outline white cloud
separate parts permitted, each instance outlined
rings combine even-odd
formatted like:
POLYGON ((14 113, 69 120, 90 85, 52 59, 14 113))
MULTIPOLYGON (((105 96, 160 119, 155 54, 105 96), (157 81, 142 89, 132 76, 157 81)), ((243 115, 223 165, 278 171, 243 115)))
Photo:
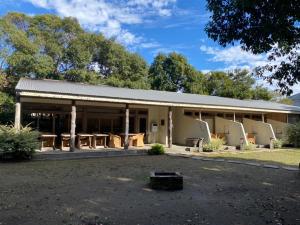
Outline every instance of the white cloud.
POLYGON ((35 6, 55 11, 59 16, 68 17, 76 17, 82 26, 89 30, 102 32, 106 37, 116 37, 116 40, 125 45, 131 45, 139 43, 144 39, 142 39, 123 27, 127 25, 138 24, 143 23, 149 16, 170 16, 172 13, 172 5, 176 3, 176 0, 130 0, 126 1, 112 0, 111 1, 107 0, 23 0, 31 3, 35 6))
POLYGON ((238 67, 251 68, 251 69, 255 67, 265 65, 267 61, 267 59, 266 55, 255 55, 249 52, 242 50, 240 46, 235 46, 223 49, 221 49, 210 47, 203 45, 199 47, 201 51, 212 56, 209 60, 209 61, 218 62, 222 62, 226 64, 228 68, 232 68, 233 69, 238 67))

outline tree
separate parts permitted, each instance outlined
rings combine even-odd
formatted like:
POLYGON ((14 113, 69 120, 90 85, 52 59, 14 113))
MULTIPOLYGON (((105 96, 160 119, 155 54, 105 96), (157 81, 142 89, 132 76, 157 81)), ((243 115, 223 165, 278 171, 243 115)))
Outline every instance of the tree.
POLYGON ((274 81, 278 83, 282 93, 292 94, 290 87, 300 81, 300 57, 299 53, 300 47, 300 29, 299 25, 300 17, 300 5, 298 0, 281 1, 275 0, 266 1, 264 0, 249 1, 243 0, 207 0, 207 8, 213 14, 205 29, 209 37, 223 46, 240 43, 242 48, 255 54, 269 53, 269 62, 266 66, 258 67, 256 71, 258 75, 262 76, 272 84, 274 81), (275 63, 279 60, 281 63, 275 63))
POLYGON ((139 55, 128 52, 124 47, 112 40, 105 39, 101 34, 95 34, 84 31, 81 27, 76 19, 68 17, 63 18, 53 15, 39 15, 31 17, 20 13, 10 13, 0 19, 0 47, 6 50, 4 55, 0 57, 4 62, 0 66, 5 63, 4 70, 9 76, 20 77, 24 76, 37 78, 62 79, 78 82, 97 83, 109 83, 116 86, 123 86, 133 88, 149 88, 148 79, 148 67, 146 63, 139 55))
POLYGON ((274 94, 265 87, 264 87, 261 85, 257 85, 252 91, 252 99, 257 100, 264 100, 268 101, 272 100, 272 99, 274 96, 274 94))
POLYGON ((156 56, 149 70, 149 76, 151 83, 151 88, 157 90, 161 90, 177 92, 179 91, 189 93, 206 94, 204 81, 205 79, 204 75, 189 64, 184 56, 180 54, 174 52, 167 55, 161 53, 156 56))
POLYGON ((209 95, 213 95, 217 96, 233 98, 244 99, 252 99, 253 97, 252 87, 255 83, 255 81, 249 72, 245 70, 235 70, 226 74, 225 72, 211 72, 208 76, 207 86, 209 95))

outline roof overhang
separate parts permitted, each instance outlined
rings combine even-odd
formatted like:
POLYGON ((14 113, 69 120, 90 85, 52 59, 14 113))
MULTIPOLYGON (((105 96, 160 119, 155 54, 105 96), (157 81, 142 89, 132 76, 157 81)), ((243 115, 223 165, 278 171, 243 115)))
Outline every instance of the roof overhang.
POLYGON ((39 92, 23 91, 19 91, 18 94, 21 97, 26 97, 43 98, 50 99, 73 100, 83 101, 98 102, 117 103, 132 104, 141 105, 164 106, 179 107, 194 108, 206 110, 226 110, 233 111, 265 113, 275 113, 296 114, 300 114, 300 111, 277 110, 269 109, 254 108, 246 107, 236 107, 215 105, 197 104, 177 103, 158 101, 135 100, 131 99, 116 98, 100 97, 75 95, 51 93, 39 92))

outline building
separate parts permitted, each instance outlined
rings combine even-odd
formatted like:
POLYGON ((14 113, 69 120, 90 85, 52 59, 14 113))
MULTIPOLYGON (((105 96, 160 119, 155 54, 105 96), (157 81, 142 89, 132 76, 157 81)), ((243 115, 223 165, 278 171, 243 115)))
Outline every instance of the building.
POLYGON ((225 137, 227 145, 238 146, 241 142, 245 144, 254 140, 258 144, 265 145, 269 144, 271 139, 282 138, 284 130, 291 118, 300 119, 300 107, 285 105, 272 102, 248 100, 241 100, 219 97, 150 90, 142 90, 83 84, 64 81, 21 79, 16 86, 16 94, 17 98, 15 122, 16 128, 28 124, 42 132, 51 133, 59 138, 65 133, 70 135, 70 149, 74 149, 76 135, 80 133, 90 134, 95 133, 104 134, 111 133, 124 135, 124 148, 128 147, 130 133, 144 133, 146 143, 160 143, 170 147, 173 143, 184 146, 188 138, 202 137, 206 143, 216 136, 225 137))

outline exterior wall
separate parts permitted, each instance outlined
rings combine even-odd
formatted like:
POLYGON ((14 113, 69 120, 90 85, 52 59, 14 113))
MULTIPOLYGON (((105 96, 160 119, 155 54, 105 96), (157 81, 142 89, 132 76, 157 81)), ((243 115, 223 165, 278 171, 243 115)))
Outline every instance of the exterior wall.
POLYGON ((270 114, 267 114, 266 117, 268 121, 268 119, 278 121, 285 123, 287 122, 287 120, 288 114, 274 113, 270 114))
POLYGON ((283 139, 281 138, 285 137, 286 133, 286 128, 287 130, 288 123, 285 123, 278 121, 270 119, 267 119, 267 122, 272 125, 273 130, 275 134, 276 138, 283 139))
POLYGON ((255 134, 257 144, 266 145, 270 144, 270 138, 276 139, 273 129, 271 124, 253 120, 245 118, 243 120, 243 124, 247 133, 251 133, 255 134))
POLYGON ((226 136, 227 141, 226 139, 228 145, 235 146, 239 146, 240 144, 241 139, 243 139, 244 143, 248 144, 246 137, 245 131, 242 123, 229 120, 219 117, 215 117, 215 121, 216 133, 224 133, 226 136))
POLYGON ((160 143, 166 145, 167 145, 168 141, 168 107, 149 106, 148 109, 148 143, 160 143), (158 125, 158 132, 153 132, 151 131, 151 127, 152 123, 157 123, 158 125), (164 125, 160 124, 163 119, 164 121, 164 125))
POLYGON ((175 144, 184 145, 186 144, 186 138, 190 138, 197 137, 204 138, 204 142, 210 142, 211 139, 210 134, 208 123, 192 117, 184 115, 184 109, 182 108, 176 108, 174 111, 173 121, 174 125, 173 134, 173 141, 175 144))

